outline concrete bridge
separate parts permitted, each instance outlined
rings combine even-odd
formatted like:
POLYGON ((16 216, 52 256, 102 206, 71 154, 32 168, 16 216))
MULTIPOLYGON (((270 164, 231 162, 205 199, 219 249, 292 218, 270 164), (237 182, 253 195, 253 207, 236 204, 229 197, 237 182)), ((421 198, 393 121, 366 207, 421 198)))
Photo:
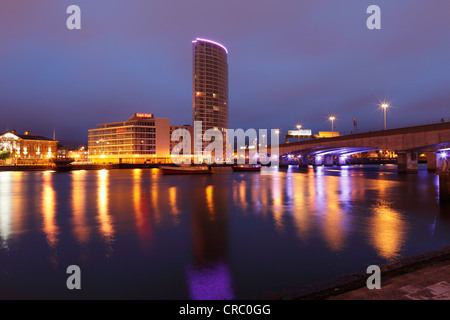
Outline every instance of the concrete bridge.
POLYGON ((345 165, 349 156, 353 154, 370 151, 381 150, 394 150, 398 156, 397 160, 399 173, 417 172, 418 164, 418 153, 425 153, 427 156, 428 167, 429 171, 437 171, 442 170, 446 159, 450 153, 450 122, 433 124, 356 134, 342 136, 331 138, 323 138, 283 144, 279 147, 281 162, 285 161, 295 156, 298 158, 299 165, 305 166, 310 164, 317 165, 333 165, 335 158, 340 165, 345 165))

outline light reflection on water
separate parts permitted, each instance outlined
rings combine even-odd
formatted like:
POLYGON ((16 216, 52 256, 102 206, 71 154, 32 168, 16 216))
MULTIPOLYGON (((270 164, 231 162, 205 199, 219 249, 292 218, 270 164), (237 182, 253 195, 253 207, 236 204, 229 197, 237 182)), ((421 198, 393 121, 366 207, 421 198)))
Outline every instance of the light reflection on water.
POLYGON ((382 263, 404 256, 440 249, 450 243, 449 208, 438 204, 436 175, 421 172, 417 175, 397 176, 393 167, 357 167, 301 169, 292 166, 273 175, 250 173, 218 172, 210 176, 163 176, 158 169, 149 169, 54 172, 0 172, 0 256, 3 266, 0 270, 0 280, 10 291, 0 291, 0 297, 7 298, 14 292, 20 298, 71 298, 60 279, 68 265, 77 264, 85 271, 83 298, 224 299, 262 297, 268 291, 280 291, 290 284, 300 282, 306 285, 316 282, 324 282, 347 273, 363 273, 368 265, 382 263), (45 285, 42 289, 32 287, 38 283, 19 280, 23 273, 15 270, 27 263, 34 264, 29 278, 40 277, 45 285))
POLYGON ((53 180, 52 178, 53 172, 44 172, 42 182, 43 190, 41 195, 42 203, 42 215, 43 219, 42 229, 45 234, 49 248, 51 252, 50 259, 52 263, 55 268, 58 264, 58 258, 57 245, 59 233, 59 228, 56 222, 56 208, 57 202, 53 185, 53 180))
POLYGON ((97 172, 98 180, 98 190, 97 197, 98 215, 99 231, 102 238, 106 246, 106 257, 110 257, 113 252, 113 248, 112 244, 114 241, 114 236, 115 232, 113 224, 113 220, 109 212, 109 203, 110 199, 109 184, 109 174, 108 170, 101 170, 97 172))
POLYGON ((90 227, 87 221, 86 192, 86 187, 85 189, 87 171, 73 171, 72 174, 72 224, 73 232, 76 238, 76 241, 82 244, 89 242, 90 231, 90 227))
POLYGON ((11 227, 13 216, 13 207, 12 202, 13 200, 12 185, 11 181, 14 177, 8 172, 0 172, 0 230, 1 246, 6 249, 11 232, 11 227))

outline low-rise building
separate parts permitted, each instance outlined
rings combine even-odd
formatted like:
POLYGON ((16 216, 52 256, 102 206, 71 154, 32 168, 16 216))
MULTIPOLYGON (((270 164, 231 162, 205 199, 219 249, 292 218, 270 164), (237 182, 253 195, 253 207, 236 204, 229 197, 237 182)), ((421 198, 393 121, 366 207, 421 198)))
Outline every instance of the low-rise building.
POLYGON ((331 131, 333 132, 327 131, 320 131, 318 135, 315 137, 320 138, 331 138, 340 136, 339 132, 331 131))
POLYGON ((15 130, 11 132, 7 132, 1 135, 0 136, 0 151, 10 151, 10 159, 5 161, 6 164, 27 165, 46 165, 50 163, 52 159, 56 157, 57 145, 58 141, 43 136, 31 135, 29 131, 28 131, 23 134, 17 134, 15 130))

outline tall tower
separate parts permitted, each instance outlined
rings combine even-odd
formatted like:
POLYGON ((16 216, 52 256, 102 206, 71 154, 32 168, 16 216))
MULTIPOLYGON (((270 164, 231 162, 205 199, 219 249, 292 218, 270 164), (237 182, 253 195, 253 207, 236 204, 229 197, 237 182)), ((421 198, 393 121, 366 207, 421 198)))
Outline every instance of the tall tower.
POLYGON ((224 132, 228 127, 228 64, 227 60, 228 50, 221 44, 210 40, 197 38, 193 42, 193 121, 202 121, 202 134, 208 129, 214 128, 224 132))

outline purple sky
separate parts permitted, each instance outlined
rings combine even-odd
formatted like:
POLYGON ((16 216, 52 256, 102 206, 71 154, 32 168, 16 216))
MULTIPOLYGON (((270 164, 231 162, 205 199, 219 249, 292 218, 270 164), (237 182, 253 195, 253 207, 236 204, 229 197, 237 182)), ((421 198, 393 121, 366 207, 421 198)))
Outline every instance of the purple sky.
POLYGON ((360 131, 383 127, 383 116, 377 105, 379 99, 388 98, 393 106, 388 113, 388 125, 397 125, 450 117, 450 0, 370 0, 272 0, 113 0, 70 0, 10 0, 0 3, 0 131, 17 129, 51 137, 56 127, 57 139, 87 141, 87 130, 101 123, 126 120, 135 112, 154 113, 156 117, 170 118, 172 124, 190 124, 192 120, 192 40, 197 37, 209 38, 222 43, 228 48, 229 74, 230 128, 268 128, 293 129, 297 123, 316 132, 330 130, 329 115, 336 115, 335 127, 341 132, 353 130, 352 117, 358 120, 360 131), (66 27, 66 8, 72 4, 80 5, 82 12, 82 31, 69 31, 66 27), (380 5, 382 12, 382 30, 366 29, 367 7, 373 4, 380 5))

